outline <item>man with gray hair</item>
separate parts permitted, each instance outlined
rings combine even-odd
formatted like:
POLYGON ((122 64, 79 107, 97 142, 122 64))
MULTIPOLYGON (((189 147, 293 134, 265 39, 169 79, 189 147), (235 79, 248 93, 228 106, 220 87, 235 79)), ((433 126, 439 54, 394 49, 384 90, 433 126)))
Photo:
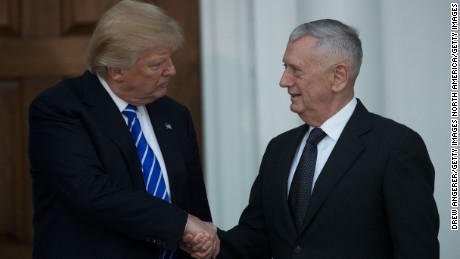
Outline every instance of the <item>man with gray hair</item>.
POLYGON ((291 34, 283 59, 285 69, 279 85, 287 90, 291 101, 290 109, 299 115, 305 124, 281 134, 271 140, 267 147, 260 166, 260 170, 252 188, 248 205, 242 214, 238 225, 227 232, 219 230, 221 250, 218 258, 270 258, 285 259, 289 258, 336 259, 403 259, 435 259, 439 258, 439 245, 437 237, 439 226, 439 218, 433 194, 435 173, 424 142, 416 132, 399 123, 369 112, 354 94, 354 85, 360 70, 362 55, 361 42, 355 29, 336 20, 325 19, 299 25, 291 34))

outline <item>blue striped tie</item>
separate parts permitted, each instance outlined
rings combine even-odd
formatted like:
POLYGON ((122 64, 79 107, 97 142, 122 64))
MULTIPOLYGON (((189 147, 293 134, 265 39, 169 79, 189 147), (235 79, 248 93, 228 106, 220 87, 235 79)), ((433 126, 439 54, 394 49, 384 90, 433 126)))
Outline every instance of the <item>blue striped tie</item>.
MULTIPOLYGON (((128 127, 137 148, 138 154, 141 161, 143 177, 147 192, 154 196, 170 202, 169 196, 166 187, 165 181, 162 174, 160 165, 152 149, 148 144, 142 131, 141 126, 136 114, 137 108, 136 106, 129 104, 122 113, 128 118, 128 127)), ((160 259, 171 259, 176 258, 174 251, 166 250, 162 249, 160 253, 160 259)))

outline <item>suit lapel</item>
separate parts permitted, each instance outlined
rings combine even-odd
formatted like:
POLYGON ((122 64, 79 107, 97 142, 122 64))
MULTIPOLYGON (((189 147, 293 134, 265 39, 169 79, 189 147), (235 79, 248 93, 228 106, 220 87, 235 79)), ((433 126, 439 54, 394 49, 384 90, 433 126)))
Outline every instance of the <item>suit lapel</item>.
POLYGON ((99 81, 96 76, 87 72, 82 76, 83 98, 83 102, 89 106, 89 111, 98 125, 110 138, 119 149, 124 156, 127 163, 130 169, 130 176, 133 186, 140 189, 145 189, 145 185, 142 176, 142 171, 137 151, 125 122, 118 108, 110 96, 99 81))
POLYGON ((318 211, 326 200, 329 194, 344 175, 350 167, 363 151, 364 147, 360 139, 361 135, 371 130, 371 120, 368 112, 358 99, 358 103, 352 116, 343 131, 340 137, 328 159, 315 185, 308 210, 307 210, 304 230, 307 228, 318 211))
POLYGON ((166 108, 161 106, 161 100, 158 100, 153 103, 146 106, 150 118, 155 132, 156 137, 160 147, 167 171, 170 190, 170 197, 175 204, 179 204, 183 201, 179 200, 179 193, 183 193, 183 190, 186 188, 184 180, 186 176, 184 174, 187 170, 184 166, 185 164, 183 156, 176 138, 175 129, 178 125, 174 125, 161 110, 166 108))
MULTIPOLYGON (((286 237, 291 237, 296 235, 297 231, 290 210, 288 202, 288 179, 291 167, 299 144, 309 128, 309 126, 305 124, 297 128, 289 138, 289 141, 285 143, 281 143, 281 147, 279 149, 279 159, 276 165, 274 172, 273 193, 272 199, 274 203, 274 208, 282 208, 276 210, 287 225, 285 229, 288 232, 286 237)), ((277 149, 279 147, 272 147, 277 149)))

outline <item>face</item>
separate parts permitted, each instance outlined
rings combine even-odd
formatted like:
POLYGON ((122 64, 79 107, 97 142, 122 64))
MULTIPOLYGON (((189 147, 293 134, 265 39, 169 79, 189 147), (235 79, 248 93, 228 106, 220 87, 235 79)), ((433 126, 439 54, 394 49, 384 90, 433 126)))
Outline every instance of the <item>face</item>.
POLYGON ((134 105, 144 105, 150 103, 167 94, 167 87, 171 77, 175 75, 176 71, 170 56, 173 52, 172 48, 164 47, 157 47, 152 49, 136 60, 136 62, 130 67, 126 69, 122 69, 119 83, 114 91, 121 98, 134 105))
POLYGON ((330 70, 326 64, 327 58, 318 54, 313 47, 317 39, 311 36, 305 36, 293 42, 288 43, 283 59, 285 67, 282 77, 280 81, 280 86, 287 89, 291 99, 290 109, 297 114, 307 123, 312 126, 319 126, 325 121, 324 116, 328 111, 329 107, 332 103, 334 94, 331 88, 332 81, 330 70))

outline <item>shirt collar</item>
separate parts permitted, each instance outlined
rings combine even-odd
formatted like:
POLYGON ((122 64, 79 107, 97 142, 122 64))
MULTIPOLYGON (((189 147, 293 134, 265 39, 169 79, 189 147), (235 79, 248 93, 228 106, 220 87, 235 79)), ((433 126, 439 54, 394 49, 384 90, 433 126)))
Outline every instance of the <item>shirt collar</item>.
POLYGON ((322 124, 320 128, 331 138, 336 142, 339 138, 346 124, 352 115, 355 108, 357 104, 357 100, 354 96, 351 101, 346 105, 338 112, 322 124))
POLYGON ((128 104, 128 103, 116 95, 112 90, 104 79, 103 77, 102 77, 98 74, 97 76, 99 80, 105 89, 109 94, 121 112, 125 109, 128 104))

